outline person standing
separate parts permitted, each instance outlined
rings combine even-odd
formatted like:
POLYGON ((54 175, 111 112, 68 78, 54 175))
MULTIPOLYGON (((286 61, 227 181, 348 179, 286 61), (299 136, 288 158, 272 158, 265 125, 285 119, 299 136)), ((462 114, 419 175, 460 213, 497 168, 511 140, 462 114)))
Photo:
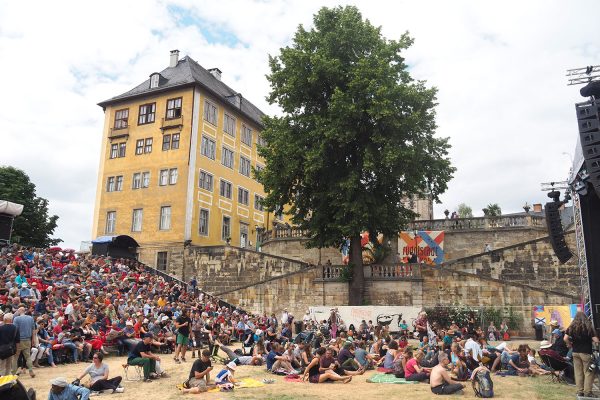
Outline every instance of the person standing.
POLYGON ((175 320, 175 326, 178 331, 176 339, 176 348, 175 352, 174 359, 176 363, 180 363, 179 354, 181 354, 181 361, 186 362, 185 355, 189 342, 191 319, 189 318, 187 309, 184 308, 180 316, 175 320))
POLYGON ((33 364, 31 358, 32 339, 35 328, 35 323, 32 317, 26 314, 24 307, 19 307, 18 312, 19 316, 15 317, 13 323, 18 328, 20 336, 17 346, 17 351, 13 359, 12 372, 14 375, 17 371, 17 360, 22 352, 30 375, 33 379, 35 376, 33 369, 33 364))
POLYGON ((0 327, 0 346, 12 348, 7 351, 7 354, 11 354, 4 358, 0 359, 0 376, 11 375, 13 363, 16 364, 16 351, 20 338, 19 330, 13 323, 13 314, 8 313, 3 316, 3 323, 0 327))
POLYGON ((590 370, 592 347, 592 343, 598 343, 599 340, 595 333, 591 323, 583 311, 577 312, 572 322, 565 332, 564 341, 571 343, 573 354, 573 362, 578 396, 594 397, 592 391, 592 386, 594 378, 594 372, 590 370))

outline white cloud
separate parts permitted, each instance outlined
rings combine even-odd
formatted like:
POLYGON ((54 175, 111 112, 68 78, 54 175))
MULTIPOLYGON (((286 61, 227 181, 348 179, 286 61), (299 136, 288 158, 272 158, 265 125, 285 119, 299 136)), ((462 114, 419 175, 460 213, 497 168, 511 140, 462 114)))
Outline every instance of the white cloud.
MULTIPOLYGON (((0 163, 23 168, 38 186, 38 194, 49 199, 51 211, 60 215, 57 233, 71 247, 77 247, 80 240, 90 240, 100 141, 104 115, 96 103, 126 91, 167 65, 169 50, 177 48, 206 67, 219 67, 223 72, 223 80, 267 112, 277 112, 264 101, 269 89, 265 76, 268 72, 267 54, 276 55, 282 46, 288 45, 299 24, 310 25, 313 15, 322 5, 335 6, 337 2, 231 0, 226 2, 156 1, 123 2, 0 2, 0 75, 4 94, 0 99, 0 120, 3 140, 0 163)), ((505 211, 519 211, 524 202, 545 202, 545 195, 539 191, 539 182, 565 179, 570 159, 561 152, 573 152, 577 134, 572 103, 579 101, 578 88, 566 87, 565 69, 596 64, 600 50, 596 40, 596 18, 600 5, 595 1, 551 2, 544 1, 520 2, 433 1, 421 2, 353 1, 360 9, 390 40, 409 30, 416 43, 405 54, 413 76, 439 88, 438 135, 451 137, 451 156, 458 171, 435 214, 466 201, 477 211, 490 202, 498 202, 505 211)))

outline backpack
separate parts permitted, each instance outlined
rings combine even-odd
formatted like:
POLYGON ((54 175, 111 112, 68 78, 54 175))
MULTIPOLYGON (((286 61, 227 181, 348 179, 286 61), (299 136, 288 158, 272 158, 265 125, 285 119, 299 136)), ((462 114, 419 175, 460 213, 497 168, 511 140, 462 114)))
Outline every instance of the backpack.
POLYGON ((484 369, 477 372, 472 382, 473 389, 476 397, 487 398, 491 398, 494 396, 493 387, 493 382, 492 382, 489 370, 484 369))

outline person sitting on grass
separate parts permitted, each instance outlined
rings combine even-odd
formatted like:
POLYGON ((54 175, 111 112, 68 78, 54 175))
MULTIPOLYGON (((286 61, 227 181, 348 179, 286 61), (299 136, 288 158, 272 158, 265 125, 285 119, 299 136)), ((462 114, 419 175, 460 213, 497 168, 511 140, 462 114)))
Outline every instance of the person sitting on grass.
POLYGON ((71 384, 68 383, 64 377, 59 377, 49 380, 52 386, 48 395, 48 400, 70 400, 75 399, 84 400, 88 400, 90 395, 90 390, 84 387, 71 384))
POLYGON ((325 347, 320 347, 316 352, 314 357, 305 370, 303 377, 303 381, 307 380, 311 383, 322 383, 328 381, 342 381, 346 384, 352 380, 352 376, 345 377, 338 374, 333 370, 333 365, 331 365, 327 368, 322 368, 321 365, 320 360, 326 352, 325 347))
POLYGON ((464 389, 464 385, 452 379, 449 374, 447 369, 450 361, 445 353, 440 353, 438 356, 438 364, 431 369, 430 383, 431 391, 437 395, 446 395, 455 393, 464 389))
POLYGON ((284 352, 284 348, 280 343, 274 342, 272 346, 271 350, 267 356, 266 361, 267 370, 268 370, 274 373, 280 372, 284 372, 286 374, 296 374, 297 372, 292 366, 290 360, 288 356, 283 354, 284 352))
POLYGON ((346 342, 343 347, 340 351, 337 358, 340 365, 345 371, 355 371, 364 370, 363 366, 359 364, 355 358, 355 345, 349 342, 346 342))
POLYGON ((413 359, 413 352, 408 350, 405 354, 406 360, 407 358, 405 369, 405 379, 408 381, 415 381, 422 382, 428 380, 431 369, 429 368, 423 368, 420 366, 420 362, 423 358, 423 353, 419 350, 413 359))
POLYGON ((544 365, 540 365, 537 361, 536 356, 536 350, 529 348, 528 352, 528 356, 527 356, 529 364, 529 368, 533 375, 546 375, 551 373, 550 371, 545 368, 549 368, 548 367, 544 365))
POLYGON ((127 364, 134 366, 138 365, 143 367, 144 378, 144 382, 149 382, 153 379, 159 378, 156 372, 156 362, 160 361, 160 357, 152 353, 151 349, 152 335, 148 333, 143 335, 144 336, 142 341, 138 342, 128 355, 127 364))
POLYGON ((92 357, 93 361, 76 380, 78 384, 86 375, 90 374, 90 382, 85 386, 94 392, 100 392, 106 390, 110 390, 114 393, 120 393, 124 392, 124 388, 119 386, 123 377, 117 376, 111 379, 108 378, 109 374, 109 366, 105 363, 103 363, 103 355, 101 352, 97 352, 92 357))
POLYGON ((518 348, 518 354, 514 354, 510 356, 508 363, 508 368, 507 375, 513 375, 526 376, 530 374, 528 358, 527 357, 528 349, 528 345, 521 344, 518 348))
POLYGON ((200 358, 195 360, 190 371, 188 380, 180 387, 178 386, 181 390, 183 394, 191 393, 194 394, 205 392, 214 387, 214 385, 210 385, 210 373, 213 368, 210 359, 210 352, 208 349, 204 349, 201 353, 200 358))
POLYGON ((234 375, 236 368, 236 364, 233 362, 229 362, 224 369, 223 369, 216 375, 215 380, 215 384, 218 386, 225 386, 234 385, 236 382, 234 375))

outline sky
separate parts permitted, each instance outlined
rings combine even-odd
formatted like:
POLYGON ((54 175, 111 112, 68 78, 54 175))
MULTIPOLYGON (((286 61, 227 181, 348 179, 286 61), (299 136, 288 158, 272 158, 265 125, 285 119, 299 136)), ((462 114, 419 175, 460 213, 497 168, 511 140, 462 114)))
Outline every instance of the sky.
POLYGON ((268 104, 268 56, 291 44, 294 33, 300 24, 310 28, 313 15, 322 7, 353 4, 389 39, 397 39, 407 30, 416 42, 404 54, 412 76, 438 88, 437 135, 450 138, 450 157, 457 170, 447 190, 434 207, 435 218, 443 218, 443 210, 455 210, 460 203, 467 203, 478 217, 486 205, 497 202, 505 213, 522 211, 524 203, 544 203, 547 199, 539 183, 566 180, 578 135, 573 103, 582 101, 576 86, 567 86, 566 70, 600 63, 597 18, 600 12, 600 2, 594 1, 374 1, 273 1, 269 0, 179 1, 162 0, 85 2, 81 1, 0 1, 0 164, 22 168, 37 186, 37 194, 49 200, 51 213, 59 216, 55 237, 63 238, 63 246, 79 248, 80 242, 93 239, 91 231, 104 116, 97 103, 129 90, 169 64, 169 50, 180 49, 180 57, 189 55, 206 68, 218 67, 223 72, 222 80, 270 115, 279 113, 277 107, 268 104))

